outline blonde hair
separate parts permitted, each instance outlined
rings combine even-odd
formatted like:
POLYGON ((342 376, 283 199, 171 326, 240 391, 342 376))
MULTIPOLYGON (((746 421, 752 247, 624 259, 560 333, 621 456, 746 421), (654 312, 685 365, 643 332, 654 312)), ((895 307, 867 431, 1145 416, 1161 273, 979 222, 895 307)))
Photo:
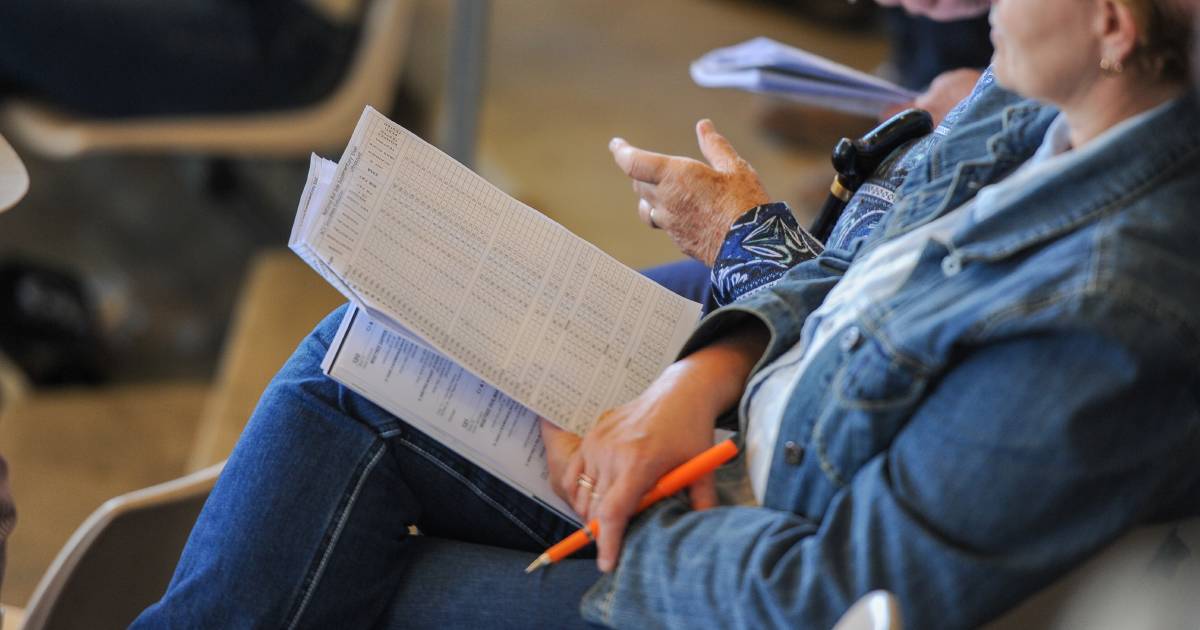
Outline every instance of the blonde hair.
POLYGON ((1129 58, 1130 65, 1136 65, 1153 78, 1168 81, 1182 81, 1190 78, 1190 56, 1193 40, 1193 17, 1180 0, 1117 0, 1132 10, 1138 29, 1138 44, 1129 58))

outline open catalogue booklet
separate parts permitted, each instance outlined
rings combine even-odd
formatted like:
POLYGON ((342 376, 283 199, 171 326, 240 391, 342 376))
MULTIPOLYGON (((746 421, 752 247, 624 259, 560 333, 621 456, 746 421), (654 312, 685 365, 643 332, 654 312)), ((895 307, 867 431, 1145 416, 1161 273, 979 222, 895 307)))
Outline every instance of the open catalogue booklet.
POLYGON ((819 107, 875 117, 889 106, 911 102, 918 94, 883 79, 854 69, 800 49, 785 45, 765 37, 758 37, 736 45, 710 51, 691 64, 690 73, 696 83, 704 87, 726 87, 780 96, 819 107))
POLYGON ((676 356, 699 319, 700 307, 653 282, 514 198, 368 106, 338 164, 313 155, 288 246, 352 302, 322 365, 330 376, 572 521, 580 519, 551 489, 537 415, 582 436, 601 412, 636 397, 676 356))

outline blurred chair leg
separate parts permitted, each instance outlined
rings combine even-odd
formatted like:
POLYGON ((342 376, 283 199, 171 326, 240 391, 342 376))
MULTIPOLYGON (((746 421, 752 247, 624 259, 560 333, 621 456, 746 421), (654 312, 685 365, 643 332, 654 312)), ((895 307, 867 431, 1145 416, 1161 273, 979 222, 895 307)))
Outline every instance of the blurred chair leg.
POLYGON ((236 170, 232 160, 224 158, 213 158, 208 160, 205 166, 204 181, 205 190, 212 198, 222 201, 227 201, 235 196, 242 187, 239 175, 236 170))

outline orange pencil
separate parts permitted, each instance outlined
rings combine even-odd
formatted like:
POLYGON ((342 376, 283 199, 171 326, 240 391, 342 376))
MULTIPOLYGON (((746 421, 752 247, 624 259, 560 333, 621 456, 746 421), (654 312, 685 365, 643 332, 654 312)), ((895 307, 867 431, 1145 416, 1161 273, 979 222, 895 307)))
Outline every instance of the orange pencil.
MULTIPOLYGON (((662 499, 672 495, 693 484, 705 475, 711 473, 735 456, 739 450, 733 441, 727 439, 715 445, 664 475, 647 494, 643 496, 637 508, 638 513, 662 499)), ((529 573, 543 566, 560 561, 594 541, 599 534, 598 520, 593 519, 585 526, 551 547, 526 568, 524 572, 529 573)))

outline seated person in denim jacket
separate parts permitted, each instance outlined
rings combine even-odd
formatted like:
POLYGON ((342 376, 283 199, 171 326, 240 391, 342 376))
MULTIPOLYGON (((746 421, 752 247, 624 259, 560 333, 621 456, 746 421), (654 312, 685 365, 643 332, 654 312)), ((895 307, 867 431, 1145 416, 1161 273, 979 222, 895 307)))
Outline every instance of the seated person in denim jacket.
MULTIPOLYGON (((970 627, 994 618, 1137 524, 1200 513, 1200 405, 1195 397, 1200 353, 1200 263, 1194 247, 1200 232, 1190 206, 1200 191, 1200 104, 1186 85, 1187 20, 1152 0, 1002 0, 994 6, 995 82, 985 81, 950 132, 909 168, 893 209, 870 235, 836 245, 757 286, 706 318, 679 360, 638 398, 606 413, 583 440, 544 425, 543 434, 559 490, 581 515, 602 521, 597 560, 572 559, 527 578, 520 571, 534 555, 573 527, 323 375, 318 367, 341 314, 323 321, 269 387, 198 522, 167 594, 138 621, 148 627, 219 625, 518 627, 830 627, 855 598, 880 587, 897 594, 909 627, 970 627), (732 407, 745 438, 745 455, 719 473, 729 492, 718 498, 711 481, 693 487, 690 498, 664 501, 626 528, 638 498, 661 474, 710 444, 714 425, 732 407), (1000 85, 1044 102, 1018 101, 1000 85), (595 481, 596 496, 577 482, 585 475, 595 481)), ((735 228, 729 239, 698 239, 712 254, 748 239, 735 228)), ((662 199, 639 190, 668 230, 682 219, 656 213, 662 199)))

